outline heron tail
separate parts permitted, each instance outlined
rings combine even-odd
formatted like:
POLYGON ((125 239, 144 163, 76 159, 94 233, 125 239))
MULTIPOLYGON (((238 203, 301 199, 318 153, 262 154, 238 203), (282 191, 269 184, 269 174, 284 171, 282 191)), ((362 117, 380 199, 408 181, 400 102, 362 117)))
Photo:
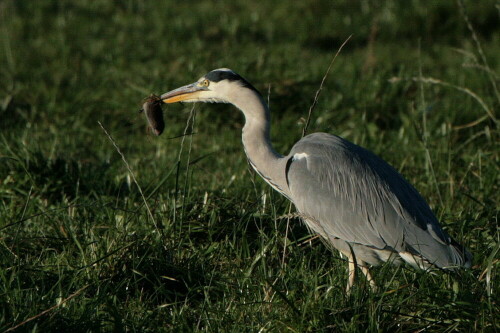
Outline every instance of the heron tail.
POLYGON ((450 247, 456 259, 455 262, 457 266, 465 267, 466 268, 470 268, 472 265, 472 254, 463 246, 455 241, 456 240, 451 239, 450 247))

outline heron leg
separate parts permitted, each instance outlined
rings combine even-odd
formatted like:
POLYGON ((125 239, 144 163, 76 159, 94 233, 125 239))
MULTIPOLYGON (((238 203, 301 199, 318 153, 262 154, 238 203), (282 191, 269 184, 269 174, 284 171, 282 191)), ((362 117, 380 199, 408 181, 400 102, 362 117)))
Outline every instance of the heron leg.
POLYGON ((377 291, 377 286, 371 274, 367 265, 364 261, 357 261, 355 256, 352 250, 348 257, 348 281, 346 289, 346 294, 349 295, 354 284, 356 272, 356 268, 359 267, 366 278, 372 291, 377 291))
POLYGON ((369 284, 372 291, 376 291, 377 290, 377 286, 366 264, 363 262, 360 266, 362 272, 365 276, 369 284))
POLYGON ((356 259, 353 253, 351 251, 351 253, 348 257, 348 281, 346 289, 346 294, 349 295, 354 284, 356 268, 357 264, 356 263, 356 259))

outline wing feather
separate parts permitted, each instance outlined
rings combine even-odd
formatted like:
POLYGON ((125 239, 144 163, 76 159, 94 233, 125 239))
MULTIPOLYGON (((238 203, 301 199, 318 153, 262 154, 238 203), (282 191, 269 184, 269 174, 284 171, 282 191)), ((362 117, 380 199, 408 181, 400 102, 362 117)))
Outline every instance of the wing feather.
POLYGON ((393 168, 384 161, 369 151, 337 136, 323 133, 315 133, 304 138, 292 148, 286 174, 292 200, 302 215, 309 216, 317 222, 310 226, 313 230, 325 236, 338 238, 347 242, 365 245, 379 249, 390 249, 396 252, 408 252, 421 256, 440 267, 455 265, 464 259, 456 251, 452 251, 450 244, 452 240, 441 228, 435 216, 421 195, 393 168), (298 153, 306 158, 293 159, 298 153))

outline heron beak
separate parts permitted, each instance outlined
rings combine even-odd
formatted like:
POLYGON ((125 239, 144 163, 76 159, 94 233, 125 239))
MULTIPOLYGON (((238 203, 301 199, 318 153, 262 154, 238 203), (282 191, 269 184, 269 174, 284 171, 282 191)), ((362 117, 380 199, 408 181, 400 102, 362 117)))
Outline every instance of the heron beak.
POLYGON ((200 87, 197 82, 195 83, 184 86, 163 94, 160 97, 163 102, 168 104, 177 102, 186 101, 193 101, 197 100, 197 98, 200 92, 206 90, 204 87, 200 87))

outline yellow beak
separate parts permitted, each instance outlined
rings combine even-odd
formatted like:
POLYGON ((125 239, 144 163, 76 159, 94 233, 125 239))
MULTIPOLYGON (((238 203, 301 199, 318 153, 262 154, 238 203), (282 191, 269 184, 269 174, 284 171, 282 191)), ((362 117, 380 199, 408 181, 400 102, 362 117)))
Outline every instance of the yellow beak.
POLYGON ((166 93, 162 94, 160 98, 163 102, 168 104, 178 102, 185 101, 196 100, 199 92, 205 90, 205 88, 198 85, 198 83, 194 83, 176 89, 166 93))

